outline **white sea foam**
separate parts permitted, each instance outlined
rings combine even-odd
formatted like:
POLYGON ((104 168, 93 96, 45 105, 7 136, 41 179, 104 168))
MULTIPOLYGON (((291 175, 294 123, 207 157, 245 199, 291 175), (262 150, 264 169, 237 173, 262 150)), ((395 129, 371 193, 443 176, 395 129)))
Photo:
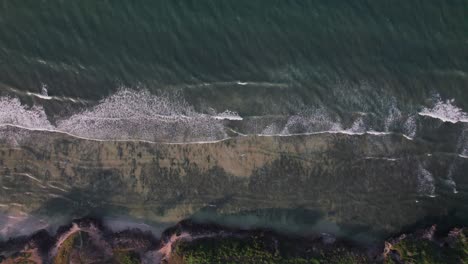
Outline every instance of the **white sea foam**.
POLYGON ((436 191, 435 185, 435 181, 433 175, 421 165, 419 165, 417 173, 418 181, 418 194, 423 195, 431 197, 435 197, 435 189, 436 191))
MULTIPOLYGON (((184 101, 179 99, 173 100, 174 96, 160 96, 154 95, 145 90, 121 89, 115 94, 103 100, 93 107, 57 121, 55 126, 49 122, 43 108, 39 106, 29 107, 21 104, 17 98, 0 97, 0 125, 10 125, 28 129, 65 133, 79 138, 97 140, 130 140, 154 142, 186 143, 193 142, 213 142, 229 138, 223 120, 244 120, 237 113, 229 110, 219 113, 213 110, 210 114, 198 113, 184 101)), ((276 136, 290 136, 302 134, 325 133, 340 133, 354 135, 370 134, 374 135, 392 132, 402 133, 406 138, 411 139, 415 137, 417 128, 416 123, 416 116, 403 116, 395 104, 391 104, 383 125, 377 125, 365 115, 357 116, 349 127, 343 127, 340 117, 323 108, 304 110, 285 119, 280 119, 269 124, 264 124, 259 129, 255 121, 255 129, 250 129, 247 133, 276 136), (374 130, 374 125, 379 131, 374 130)), ((46 99, 55 99, 48 95, 47 88, 45 85, 41 93, 33 95, 46 99)), ((12 146, 17 145, 17 138, 8 135, 12 146)), ((436 112, 449 107, 436 106, 432 109, 436 112)), ((430 109, 425 109, 420 115, 431 115, 430 109)), ((458 109, 458 118, 466 115, 458 109)), ((0 137, 7 137, 1 134, 0 137)))
POLYGON ((450 179, 446 179, 445 182, 446 185, 451 188, 453 193, 456 194, 458 193, 457 187, 455 181, 449 178, 450 179))
POLYGON ((261 135, 273 135, 280 134, 282 129, 282 128, 275 123, 272 123, 267 126, 262 130, 261 135))
POLYGON ((384 121, 384 131, 397 131, 403 134, 406 138, 411 139, 415 137, 417 132, 417 121, 415 115, 407 115, 403 114, 401 110, 397 106, 396 99, 392 98, 391 103, 388 107, 389 107, 387 115, 384 121))
POLYGON ((107 98, 91 109, 83 111, 57 123, 57 129, 75 135, 88 138, 111 140, 121 140, 136 139, 154 141, 182 142, 219 140, 226 137, 224 126, 217 120, 210 116, 197 113, 184 102, 171 100, 167 97, 151 95, 148 91, 138 91, 123 89, 107 98))
MULTIPOLYGON (((237 113, 228 111, 212 116, 195 112, 188 104, 181 100, 172 100, 165 96, 152 95, 147 91, 136 91, 128 89, 122 89, 115 94, 103 100, 94 107, 58 121, 56 126, 52 125, 47 118, 43 108, 37 106, 29 107, 22 105, 18 99, 7 97, 0 97, 0 125, 9 125, 34 130, 51 131, 65 133, 82 138, 105 140, 133 140, 173 142, 203 142, 220 140, 227 138, 224 126, 220 120, 225 119, 241 120, 242 119, 237 113)), ((42 94, 37 96, 48 97, 45 89, 42 94)), ((0 137, 7 138, 6 132, 0 137)))
POLYGON ((53 127, 47 118, 43 108, 39 106, 28 107, 21 104, 17 98, 4 97, 0 97, 0 124, 8 124, 22 126, 28 128, 53 129, 53 127))
POLYGON ((339 131, 343 130, 339 121, 335 121, 324 109, 317 109, 313 110, 308 110, 296 115, 289 117, 286 124, 280 134, 285 135, 295 134, 302 133, 310 133, 328 131, 339 131))
MULTIPOLYGON (((458 153, 458 157, 464 158, 468 158, 468 130, 465 128, 461 133, 458 139, 457 145, 456 148, 456 153, 458 153)), ((460 168, 460 164, 458 159, 454 159, 451 164, 450 164, 445 182, 450 188, 452 188, 453 193, 458 193, 457 188, 457 186, 453 176, 460 168)))
POLYGON ((434 118, 439 119, 445 122, 455 123, 460 122, 468 122, 468 114, 466 113, 460 108, 454 105, 454 99, 443 101, 439 99, 432 108, 425 108, 418 114, 422 116, 426 116, 434 118))
POLYGON ((389 108, 387 116, 384 122, 384 131, 389 131, 394 129, 394 128, 402 118, 402 114, 401 112, 396 105, 396 103, 392 103, 389 108))
POLYGON ((47 85, 43 84, 42 83, 41 91, 41 95, 46 96, 48 96, 48 92, 47 85))
POLYGON ((7 87, 8 91, 14 94, 21 95, 27 95, 27 96, 39 98, 45 100, 46 100, 67 101, 75 103, 80 103, 82 104, 89 103, 89 101, 81 99, 74 98, 63 96, 52 96, 48 95, 48 92, 47 85, 43 84, 41 88, 41 92, 39 93, 35 93, 26 91, 26 92, 10 87, 7 87))
MULTIPOLYGON (((358 132, 354 132, 347 130, 329 130, 327 131, 310 132, 306 133, 286 134, 275 134, 271 135, 263 134, 257 134, 257 136, 274 137, 278 137, 299 136, 316 135, 325 134, 335 134, 352 135, 361 136, 365 135, 382 136, 393 135, 397 133, 391 132, 384 132, 372 131, 358 132)), ((409 138, 407 139, 411 140, 413 139, 409 138)))
POLYGON ((51 100, 55 98, 53 97, 48 95, 47 85, 43 84, 41 88, 41 92, 40 94, 28 92, 25 93, 30 96, 34 96, 45 100, 51 100))
POLYGON ((224 112, 211 116, 215 119, 220 120, 243 120, 243 119, 237 112, 229 111, 231 110, 225 110, 224 112))
POLYGON ((412 139, 413 138, 416 136, 417 131, 417 127, 416 116, 412 115, 411 114, 406 120, 403 126, 403 134, 412 139))
MULTIPOLYGON (((401 133, 397 132, 385 130, 386 131, 378 131, 374 130, 367 124, 365 119, 366 113, 358 113, 360 114, 352 123, 350 127, 344 129, 339 118, 334 118, 323 108, 318 109, 304 111, 299 114, 293 115, 288 118, 286 123, 283 127, 279 126, 280 122, 274 122, 264 127, 259 136, 292 136, 303 135, 326 134, 366 135, 370 135, 381 136, 401 133)), ((400 134, 411 141, 412 139, 413 133, 410 133, 411 137, 404 134, 400 134)), ((414 119, 410 119, 409 122, 415 122, 414 119)))
POLYGON ((50 100, 55 99, 51 96, 45 95, 41 93, 41 94, 34 93, 28 92, 25 93, 28 95, 33 96, 46 100, 50 100))
POLYGON ((452 163, 449 167, 448 171, 447 178, 445 181, 446 184, 451 188, 453 193, 458 193, 456 183, 453 178, 454 171, 457 169, 457 162, 456 160, 452 162, 452 163))
POLYGON ((261 133, 263 135, 286 135, 309 134, 320 132, 329 133, 338 133, 354 135, 361 135, 365 134, 378 135, 385 135, 393 133, 400 134, 411 141, 416 136, 417 130, 416 115, 403 115, 396 105, 395 100, 390 100, 392 103, 384 105, 389 109, 381 125, 378 119, 373 119, 376 113, 353 112, 359 116, 354 117, 350 126, 344 126, 340 118, 323 108, 303 111, 298 114, 289 117, 286 123, 282 129, 278 131, 278 124, 274 123, 265 127, 261 133))
POLYGON ((462 132, 459 142, 459 156, 463 158, 468 158, 468 128, 465 128, 462 132))
POLYGON ((362 133, 366 131, 366 129, 363 118, 362 117, 358 117, 353 123, 352 126, 347 130, 350 132, 362 133))
POLYGON ((468 128, 465 127, 465 128, 462 132, 459 142, 459 152, 461 156, 468 156, 468 128))
POLYGON ((30 92, 26 92, 25 95, 36 97, 44 100, 48 100, 65 101, 69 101, 75 103, 87 103, 88 101, 80 99, 75 99, 70 97, 52 96, 41 94, 43 93, 39 94, 30 92))

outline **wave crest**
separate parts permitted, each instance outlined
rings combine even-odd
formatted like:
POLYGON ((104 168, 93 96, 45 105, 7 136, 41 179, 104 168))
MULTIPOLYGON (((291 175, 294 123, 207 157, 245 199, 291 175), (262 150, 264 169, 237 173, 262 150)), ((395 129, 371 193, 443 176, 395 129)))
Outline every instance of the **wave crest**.
POLYGON ((0 124, 17 126, 34 130, 45 130, 63 132, 79 137, 103 140, 141 140, 159 142, 181 142, 212 141, 227 138, 224 125, 218 118, 209 115, 198 113, 183 100, 173 100, 167 96, 156 96, 145 90, 136 91, 129 89, 121 89, 115 94, 104 99, 94 107, 75 114, 70 117, 58 120, 56 126, 50 123, 44 110, 41 106, 34 106, 29 108, 21 103, 17 98, 4 97, 0 98, 0 124))
POLYGON ((20 100, 16 98, 4 97, 0 97, 0 124, 9 124, 11 125, 20 126, 31 129, 53 129, 53 127, 47 118, 47 116, 43 108, 40 106, 27 107, 27 106, 21 104, 20 100))
POLYGON ((434 118, 439 119, 445 122, 455 123, 460 122, 468 122, 468 114, 466 113, 460 108, 454 105, 454 99, 443 101, 439 98, 438 98, 435 104, 432 108, 425 108, 418 114, 422 116, 426 116, 434 118))

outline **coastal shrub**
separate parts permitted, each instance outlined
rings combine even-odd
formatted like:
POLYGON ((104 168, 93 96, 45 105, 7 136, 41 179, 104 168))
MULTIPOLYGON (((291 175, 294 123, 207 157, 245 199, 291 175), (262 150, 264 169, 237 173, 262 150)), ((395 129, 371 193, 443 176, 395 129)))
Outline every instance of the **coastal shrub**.
MULTIPOLYGON (((466 230, 463 230, 458 236, 452 245, 448 245, 440 242, 435 242, 430 240, 420 239, 404 239, 393 246, 394 250, 398 253, 400 259, 405 263, 439 264, 448 263, 468 263, 468 244, 466 230)), ((395 263, 391 258, 387 258, 386 263, 387 264, 395 263)))
POLYGON ((6 263, 25 264, 36 264, 36 262, 30 259, 32 255, 32 254, 28 252, 19 252, 21 253, 16 253, 14 254, 10 257, 6 259, 0 259, 1 263, 6 263))
POLYGON ((137 264, 141 263, 140 259, 137 253, 136 253, 132 251, 119 250, 115 250, 114 253, 114 258, 117 263, 122 264, 137 264))
POLYGON ((250 237, 245 239, 237 238, 209 239, 203 239, 193 242, 179 242, 176 246, 173 254, 169 262, 171 264, 196 264, 221 263, 272 264, 349 264, 368 263, 366 256, 350 252, 344 249, 338 249, 312 257, 310 256, 286 256, 269 244, 262 240, 256 237, 250 237))
POLYGON ((56 255, 54 258, 53 263, 56 264, 68 264, 69 262, 70 255, 74 247, 76 238, 78 237, 79 231, 75 233, 71 234, 60 246, 56 255))

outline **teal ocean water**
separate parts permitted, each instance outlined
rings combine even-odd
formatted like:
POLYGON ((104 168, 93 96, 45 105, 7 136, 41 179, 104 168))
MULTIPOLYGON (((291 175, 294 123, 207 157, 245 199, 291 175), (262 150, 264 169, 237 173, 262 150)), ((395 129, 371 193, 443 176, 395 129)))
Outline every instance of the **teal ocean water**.
POLYGON ((314 106, 320 103, 343 110, 358 110, 359 104, 368 104, 377 96, 393 96, 404 104, 421 104, 436 93, 447 99, 456 98, 459 105, 467 108, 467 38, 468 26, 467 5, 465 1, 322 1, 145 1, 141 3, 122 1, 77 2, 67 1, 2 1, 0 28, 2 35, 0 42, 0 79, 3 84, 21 91, 40 92, 43 84, 47 85, 49 94, 96 101, 112 94, 121 86, 132 87, 144 87, 150 91, 182 89, 187 100, 197 107, 202 107, 201 102, 220 109, 225 107, 246 115, 281 113, 297 110, 288 104, 314 106), (358 97, 359 103, 346 103, 342 97, 358 97), (237 82, 249 84, 240 87, 237 82))
MULTIPOLYGON (((420 155, 446 155, 443 162, 435 158, 422 162, 409 172, 403 168, 391 177, 416 178, 419 184, 415 193, 438 200, 436 207, 432 208, 429 201, 424 207, 428 215, 449 204, 451 209, 444 212, 458 215, 456 219, 466 219, 467 184, 468 128, 468 2, 463 0, 374 1, 370 0, 341 1, 337 0, 281 1, 277 0, 235 1, 218 0, 104 1, 25 0, 0 2, 0 138, 8 144, 25 146, 12 127, 34 132, 64 133, 75 138, 104 141, 143 141, 169 143, 202 143, 256 136, 290 137, 328 133, 359 137, 365 135, 380 137, 383 143, 391 134, 435 147, 420 148, 420 155)), ((366 142, 355 145, 335 145, 337 153, 366 148, 366 142)), ((301 225, 307 225, 308 214, 284 212, 301 225)), ((403 150, 389 159, 411 159, 412 155, 403 150)), ((231 222, 249 221, 258 216, 236 217, 231 222)), ((308 202, 299 200, 290 203, 290 210, 308 202)), ((378 170, 373 166, 362 165, 362 171, 378 170)), ((5 179, 11 176, 11 171, 3 170, 0 174, 5 179)), ((270 221, 268 217, 257 221, 263 225, 270 221)), ((6 202, 3 207, 7 212, 13 206, 6 202)), ((5 188, 1 196, 12 196, 5 188)), ((273 207, 273 218, 281 218, 273 207)), ((40 175, 31 175, 43 181, 40 175)))

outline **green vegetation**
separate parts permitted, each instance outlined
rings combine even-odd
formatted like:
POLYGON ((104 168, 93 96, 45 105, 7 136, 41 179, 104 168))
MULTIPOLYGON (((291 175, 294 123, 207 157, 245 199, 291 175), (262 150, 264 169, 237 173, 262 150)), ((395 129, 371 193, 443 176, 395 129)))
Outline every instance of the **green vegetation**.
POLYGON ((132 251, 120 250, 114 250, 114 258, 117 263, 122 264, 137 264, 141 263, 140 259, 137 253, 136 253, 132 251))
POLYGON ((259 263, 271 264, 275 263, 288 264, 317 264, 321 263, 334 264, 348 264, 368 263, 366 256, 343 249, 336 249, 328 251, 324 250, 318 250, 312 254, 302 256, 291 254, 293 252, 283 252, 273 244, 265 242, 262 238, 256 237, 250 237, 245 239, 235 238, 213 239, 203 239, 193 242, 184 242, 178 243, 170 260, 169 264, 181 264, 226 263, 250 263, 255 264, 259 263))
POLYGON ((27 252, 21 252, 16 254, 1 262, 2 263, 6 263, 23 264, 36 264, 36 262, 30 259, 32 255, 31 253, 27 252))
POLYGON ((67 264, 69 263, 70 255, 74 247, 75 243, 75 242, 78 237, 79 231, 75 233, 71 234, 60 246, 56 255, 54 258, 53 263, 56 264, 67 264))
MULTIPOLYGON (((437 243, 429 240, 417 239, 404 239, 397 244, 393 245, 393 249, 397 252, 403 262, 413 264, 419 263, 424 264, 466 263, 468 263, 468 246, 467 231, 465 230, 458 235, 452 245, 440 245, 437 243)), ((390 258, 388 258, 385 263, 390 264, 397 263, 390 258)))
MULTIPOLYGON (((75 233, 71 235, 63 242, 59 248, 57 253, 53 260, 53 264, 67 264, 72 262, 71 255, 74 250, 80 250, 87 247, 92 246, 89 235, 85 232, 79 232, 75 233)), ((139 255, 135 251, 117 248, 113 250, 113 263, 124 264, 137 264, 141 263, 139 255)), ((86 262, 86 253, 77 255, 75 254, 73 261, 77 261, 80 263, 86 262)), ((106 261, 110 260, 106 257, 100 256, 93 256, 94 259, 99 259, 99 261, 106 261)), ((89 249, 94 247, 90 247, 89 249)))
MULTIPOLYGON (((177 244, 169 262, 171 264, 193 264, 228 263, 303 264, 349 264, 374 263, 361 251, 335 244, 329 247, 323 245, 304 242, 283 240, 277 241, 260 236, 252 236, 245 238, 216 238, 202 239, 190 242, 181 242, 177 244)), ((399 263, 414 264, 440 264, 457 263, 468 264, 468 233, 467 229, 455 230, 444 240, 434 241, 411 235, 392 245, 392 251, 382 263, 387 264, 395 264, 399 263)))
POLYGON ((367 256, 362 253, 360 253, 354 252, 348 249, 342 248, 337 248, 337 249, 327 252, 321 255, 320 261, 316 262, 318 263, 329 264, 355 264, 370 263, 370 262, 367 257, 367 256))

